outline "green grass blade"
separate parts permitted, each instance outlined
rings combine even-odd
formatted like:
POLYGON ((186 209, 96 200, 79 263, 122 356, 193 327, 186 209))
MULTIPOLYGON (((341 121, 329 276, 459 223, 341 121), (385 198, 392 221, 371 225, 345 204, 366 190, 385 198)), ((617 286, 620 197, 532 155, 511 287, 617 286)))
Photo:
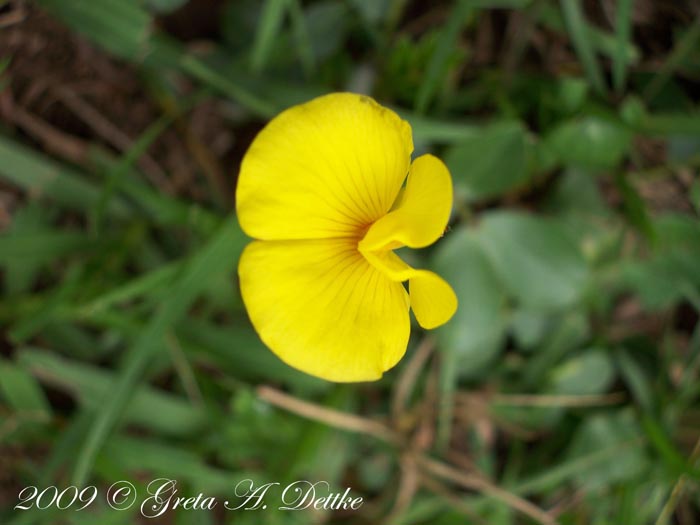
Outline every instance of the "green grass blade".
POLYGON ((191 260, 176 283, 168 300, 162 304, 153 317, 134 342, 114 387, 105 399, 96 413, 80 454, 77 458, 72 482, 80 486, 84 485, 90 474, 97 454, 102 447, 107 437, 117 424, 133 392, 155 353, 162 348, 165 336, 177 320, 184 315, 192 302, 209 283, 210 279, 226 271, 232 271, 233 262, 237 260, 244 245, 245 239, 235 218, 231 215, 213 237, 191 260))
POLYGON ((417 112, 424 113, 432 101, 439 87, 443 82, 446 75, 449 60, 460 33, 473 10, 472 2, 468 0, 457 0, 457 1, 439 38, 435 49, 429 61, 423 80, 418 89, 415 106, 417 112))
MULTIPOLYGON (((115 374, 98 367, 60 357, 46 350, 34 348, 23 348, 18 351, 18 359, 21 364, 44 383, 75 397, 80 405, 93 410, 99 406, 99 402, 110 392, 115 381, 115 374)), ((124 414, 124 420, 156 433, 172 436, 185 436, 201 430, 208 422, 206 412, 193 407, 186 399, 145 385, 140 385, 134 389, 132 400, 124 414)))
POLYGON ((613 58, 613 82, 615 90, 618 94, 622 92, 624 88, 626 79, 628 62, 627 55, 627 49, 630 44, 631 34, 631 22, 632 0, 620 0, 617 6, 615 29, 617 44, 616 52, 613 58))
POLYGON ((182 71, 190 75, 221 94, 235 100, 248 109, 260 117, 269 118, 275 115, 279 111, 274 105, 267 101, 262 99, 235 83, 200 60, 192 56, 186 55, 180 59, 180 66, 182 71))
POLYGON ((700 17, 695 22, 685 33, 676 44, 670 55, 650 84, 646 88, 644 92, 644 99, 648 102, 652 101, 670 79, 673 74, 683 62, 692 52, 697 50, 698 42, 700 38, 700 17))
POLYGON ((287 0, 290 2, 289 11, 293 34, 302 66, 308 77, 314 72, 315 66, 315 57, 314 52, 302 6, 299 0, 287 0))
POLYGON ((107 176, 107 182, 104 186, 99 199, 92 211, 91 218, 92 230, 97 233, 100 232, 102 223, 104 219, 107 207, 113 196, 121 178, 131 170, 134 164, 148 149, 155 141, 168 127, 174 119, 174 116, 166 115, 160 118, 151 124, 133 144, 120 160, 113 168, 107 176))
POLYGON ((278 39, 285 14, 289 6, 289 0, 266 0, 264 4, 257 28, 251 54, 251 67, 254 72, 261 72, 267 64, 276 40, 278 39))
POLYGON ((592 46, 588 36, 587 24, 584 17, 579 0, 561 0, 561 5, 565 23, 569 31, 572 42, 578 56, 581 61, 589 81, 593 87, 599 94, 603 95, 605 91, 603 76, 592 46))
MULTIPOLYGON (((98 189, 73 170, 60 164, 41 154, 13 140, 0 136, 0 178, 27 192, 31 197, 44 197, 52 200, 70 209, 78 211, 85 211, 98 202, 100 195, 98 189)), ((130 209, 122 199, 113 199, 106 210, 114 217, 124 217, 128 216, 130 209)))

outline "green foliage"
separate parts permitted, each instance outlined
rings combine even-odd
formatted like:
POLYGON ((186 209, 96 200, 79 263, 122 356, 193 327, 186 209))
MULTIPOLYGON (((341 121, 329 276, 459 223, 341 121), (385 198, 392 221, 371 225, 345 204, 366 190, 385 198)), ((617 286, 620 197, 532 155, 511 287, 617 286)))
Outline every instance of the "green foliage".
MULTIPOLYGON (((177 0, 39 0, 27 11, 30 24, 40 9, 57 29, 44 35, 29 25, 29 48, 16 47, 14 8, 24 17, 22 2, 0 2, 1 41, 13 43, 0 59, 0 183, 0 503, 1 524, 136 523, 138 512, 114 512, 103 500, 86 512, 12 510, 18 490, 26 486, 108 485, 129 479, 143 495, 149 479, 177 478, 183 493, 230 497, 240 479, 286 483, 300 479, 328 481, 334 489, 347 486, 369 502, 358 512, 320 516, 329 523, 451 524, 694 524, 700 522, 698 502, 700 414, 700 100, 700 22, 680 1, 673 9, 624 0, 594 6, 572 0, 458 0, 434 3, 403 0, 288 0, 201 2, 177 0), (454 288, 460 305, 453 319, 429 335, 415 325, 406 358, 376 384, 332 385, 293 370, 265 348, 248 320, 236 283, 236 263, 246 241, 231 207, 239 159, 257 130, 280 110, 328 91, 367 92, 411 123, 417 155, 428 151, 445 160, 454 180, 454 213, 443 239, 410 262, 439 272, 454 288), (108 102, 95 98, 93 111, 105 117, 127 78, 127 113, 109 123, 129 139, 119 145, 92 119, 64 104, 60 90, 66 86, 87 99, 106 90, 108 102), (52 49, 78 49, 52 70, 24 71, 43 56, 31 50, 48 37, 52 49), (285 392, 305 418, 275 406, 258 387, 264 384, 285 392), (448 476, 422 470, 428 457, 452 469, 448 476), (171 162, 176 168, 154 175, 143 161, 171 162), (393 441, 376 429, 387 424, 401 439, 393 441)), ((305 512, 192 512, 180 509, 170 515, 175 525, 232 523, 307 524, 318 517, 305 512)))

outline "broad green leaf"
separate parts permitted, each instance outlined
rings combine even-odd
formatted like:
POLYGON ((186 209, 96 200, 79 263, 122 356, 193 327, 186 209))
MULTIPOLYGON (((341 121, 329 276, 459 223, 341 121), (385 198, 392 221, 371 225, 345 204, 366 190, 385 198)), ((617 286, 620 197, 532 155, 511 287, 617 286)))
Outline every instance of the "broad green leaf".
POLYGON ((49 404, 43 391, 35 378, 31 376, 28 372, 19 366, 3 359, 0 359, 0 394, 15 411, 22 412, 29 412, 47 417, 51 412, 49 404))
POLYGON ((550 383, 546 392, 557 395, 592 395, 604 393, 610 387, 615 376, 614 367, 611 359, 604 349, 588 348, 581 351, 581 355, 565 362, 552 370, 550 376, 550 383))
POLYGON ((587 267, 580 250, 563 225, 554 220, 513 212, 502 211, 485 214, 478 229, 478 238, 499 278, 507 290, 522 306, 535 310, 561 309, 576 303, 580 298, 587 283, 588 274, 587 267))
POLYGON ((460 375, 474 376, 494 359, 505 337, 506 315, 506 295, 504 289, 474 232, 466 229, 461 229, 450 233, 439 245, 434 260, 434 267, 453 287, 458 297, 459 305, 454 317, 446 324, 436 331, 440 348, 455 355, 460 375))
POLYGON ((569 448, 567 456, 570 461, 586 456, 616 444, 626 444, 611 460, 604 463, 600 463, 578 472, 576 478, 578 486, 593 491, 609 488, 615 483, 638 478, 647 468, 648 460, 644 453, 643 445, 640 441, 641 429, 631 410, 623 410, 615 413, 592 415, 585 420, 575 436, 569 448))
POLYGON ((658 241, 654 251, 648 259, 631 259, 624 261, 621 267, 621 278, 623 285, 637 293, 647 308, 654 309, 665 308, 700 287, 700 266, 697 262, 700 258, 700 221, 690 216, 667 214, 660 217, 653 222, 658 241))
POLYGON ((631 147, 632 134, 628 129, 617 123, 596 116, 588 116, 583 118, 563 123, 546 135, 546 143, 562 164, 574 167, 580 167, 598 170, 614 168, 620 163, 631 147))
POLYGON ((530 145, 524 127, 518 122, 501 122, 487 127, 481 131, 453 145, 445 154, 445 161, 452 175, 457 193, 463 193, 469 201, 497 196, 522 185, 529 180, 530 145))

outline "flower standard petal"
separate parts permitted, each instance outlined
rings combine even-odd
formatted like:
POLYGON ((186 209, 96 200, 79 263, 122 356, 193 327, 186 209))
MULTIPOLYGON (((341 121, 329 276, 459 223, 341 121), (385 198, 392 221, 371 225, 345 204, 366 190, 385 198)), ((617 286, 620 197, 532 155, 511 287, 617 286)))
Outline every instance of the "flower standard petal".
POLYGON ((408 297, 402 285, 390 279, 371 265, 356 249, 356 242, 351 239, 326 239, 301 241, 255 241, 246 247, 239 264, 239 276, 242 296, 251 320, 261 338, 284 362, 307 373, 333 381, 346 382, 378 379, 383 372, 394 366, 406 351, 410 330, 408 297))
POLYGON ((379 105, 369 97, 348 93, 338 93, 324 96, 286 110, 269 122, 252 143, 242 162, 237 188, 236 209, 242 229, 250 236, 262 240, 283 240, 329 238, 355 235, 389 211, 407 174, 413 147, 410 126, 392 111, 379 105))
POLYGON ((374 223, 367 232, 359 245, 361 251, 377 251, 394 249, 403 245, 415 248, 425 247, 436 241, 443 233, 448 223, 452 204, 452 184, 450 174, 443 162, 431 155, 423 155, 415 160, 411 166, 406 186, 399 203, 395 209, 374 223))

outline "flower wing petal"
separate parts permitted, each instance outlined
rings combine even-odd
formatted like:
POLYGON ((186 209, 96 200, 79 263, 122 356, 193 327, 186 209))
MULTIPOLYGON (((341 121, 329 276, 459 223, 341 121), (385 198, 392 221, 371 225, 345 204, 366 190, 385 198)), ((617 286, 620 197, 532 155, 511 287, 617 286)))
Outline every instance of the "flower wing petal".
POLYGON ((354 242, 348 239, 328 239, 300 241, 254 241, 246 247, 240 259, 239 274, 242 297, 254 327, 267 346, 288 364, 305 372, 329 380, 343 382, 373 380, 395 365, 406 351, 410 329, 408 294, 400 283, 392 281, 371 265, 358 253, 354 242))
POLYGON ((445 323, 455 314, 458 303, 456 294, 448 283, 438 275, 431 271, 412 268, 393 252, 389 251, 381 252, 368 252, 365 256, 372 265, 393 281, 400 282, 408 280, 409 284, 410 305, 419 324, 426 329, 432 329, 445 323))
POLYGON ((423 155, 415 160, 411 166, 405 190, 397 207, 370 227, 359 245, 361 251, 378 251, 396 248, 403 245, 415 248, 425 247, 436 241, 443 233, 448 223, 452 204, 452 181, 448 170, 442 161, 431 155, 423 155))
POLYGON ((254 140, 242 161, 237 188, 236 207, 241 228, 250 236, 262 240, 318 239, 353 235, 389 211, 407 175, 413 148, 410 125, 392 111, 379 105, 369 97, 348 93, 335 93, 314 99, 309 102, 288 109, 270 121, 254 140))
POLYGON ((445 323, 453 316, 457 309, 458 301, 455 293, 449 284, 438 275, 433 272, 425 270, 416 270, 416 274, 409 280, 410 303, 418 323, 425 329, 432 329, 445 323))

